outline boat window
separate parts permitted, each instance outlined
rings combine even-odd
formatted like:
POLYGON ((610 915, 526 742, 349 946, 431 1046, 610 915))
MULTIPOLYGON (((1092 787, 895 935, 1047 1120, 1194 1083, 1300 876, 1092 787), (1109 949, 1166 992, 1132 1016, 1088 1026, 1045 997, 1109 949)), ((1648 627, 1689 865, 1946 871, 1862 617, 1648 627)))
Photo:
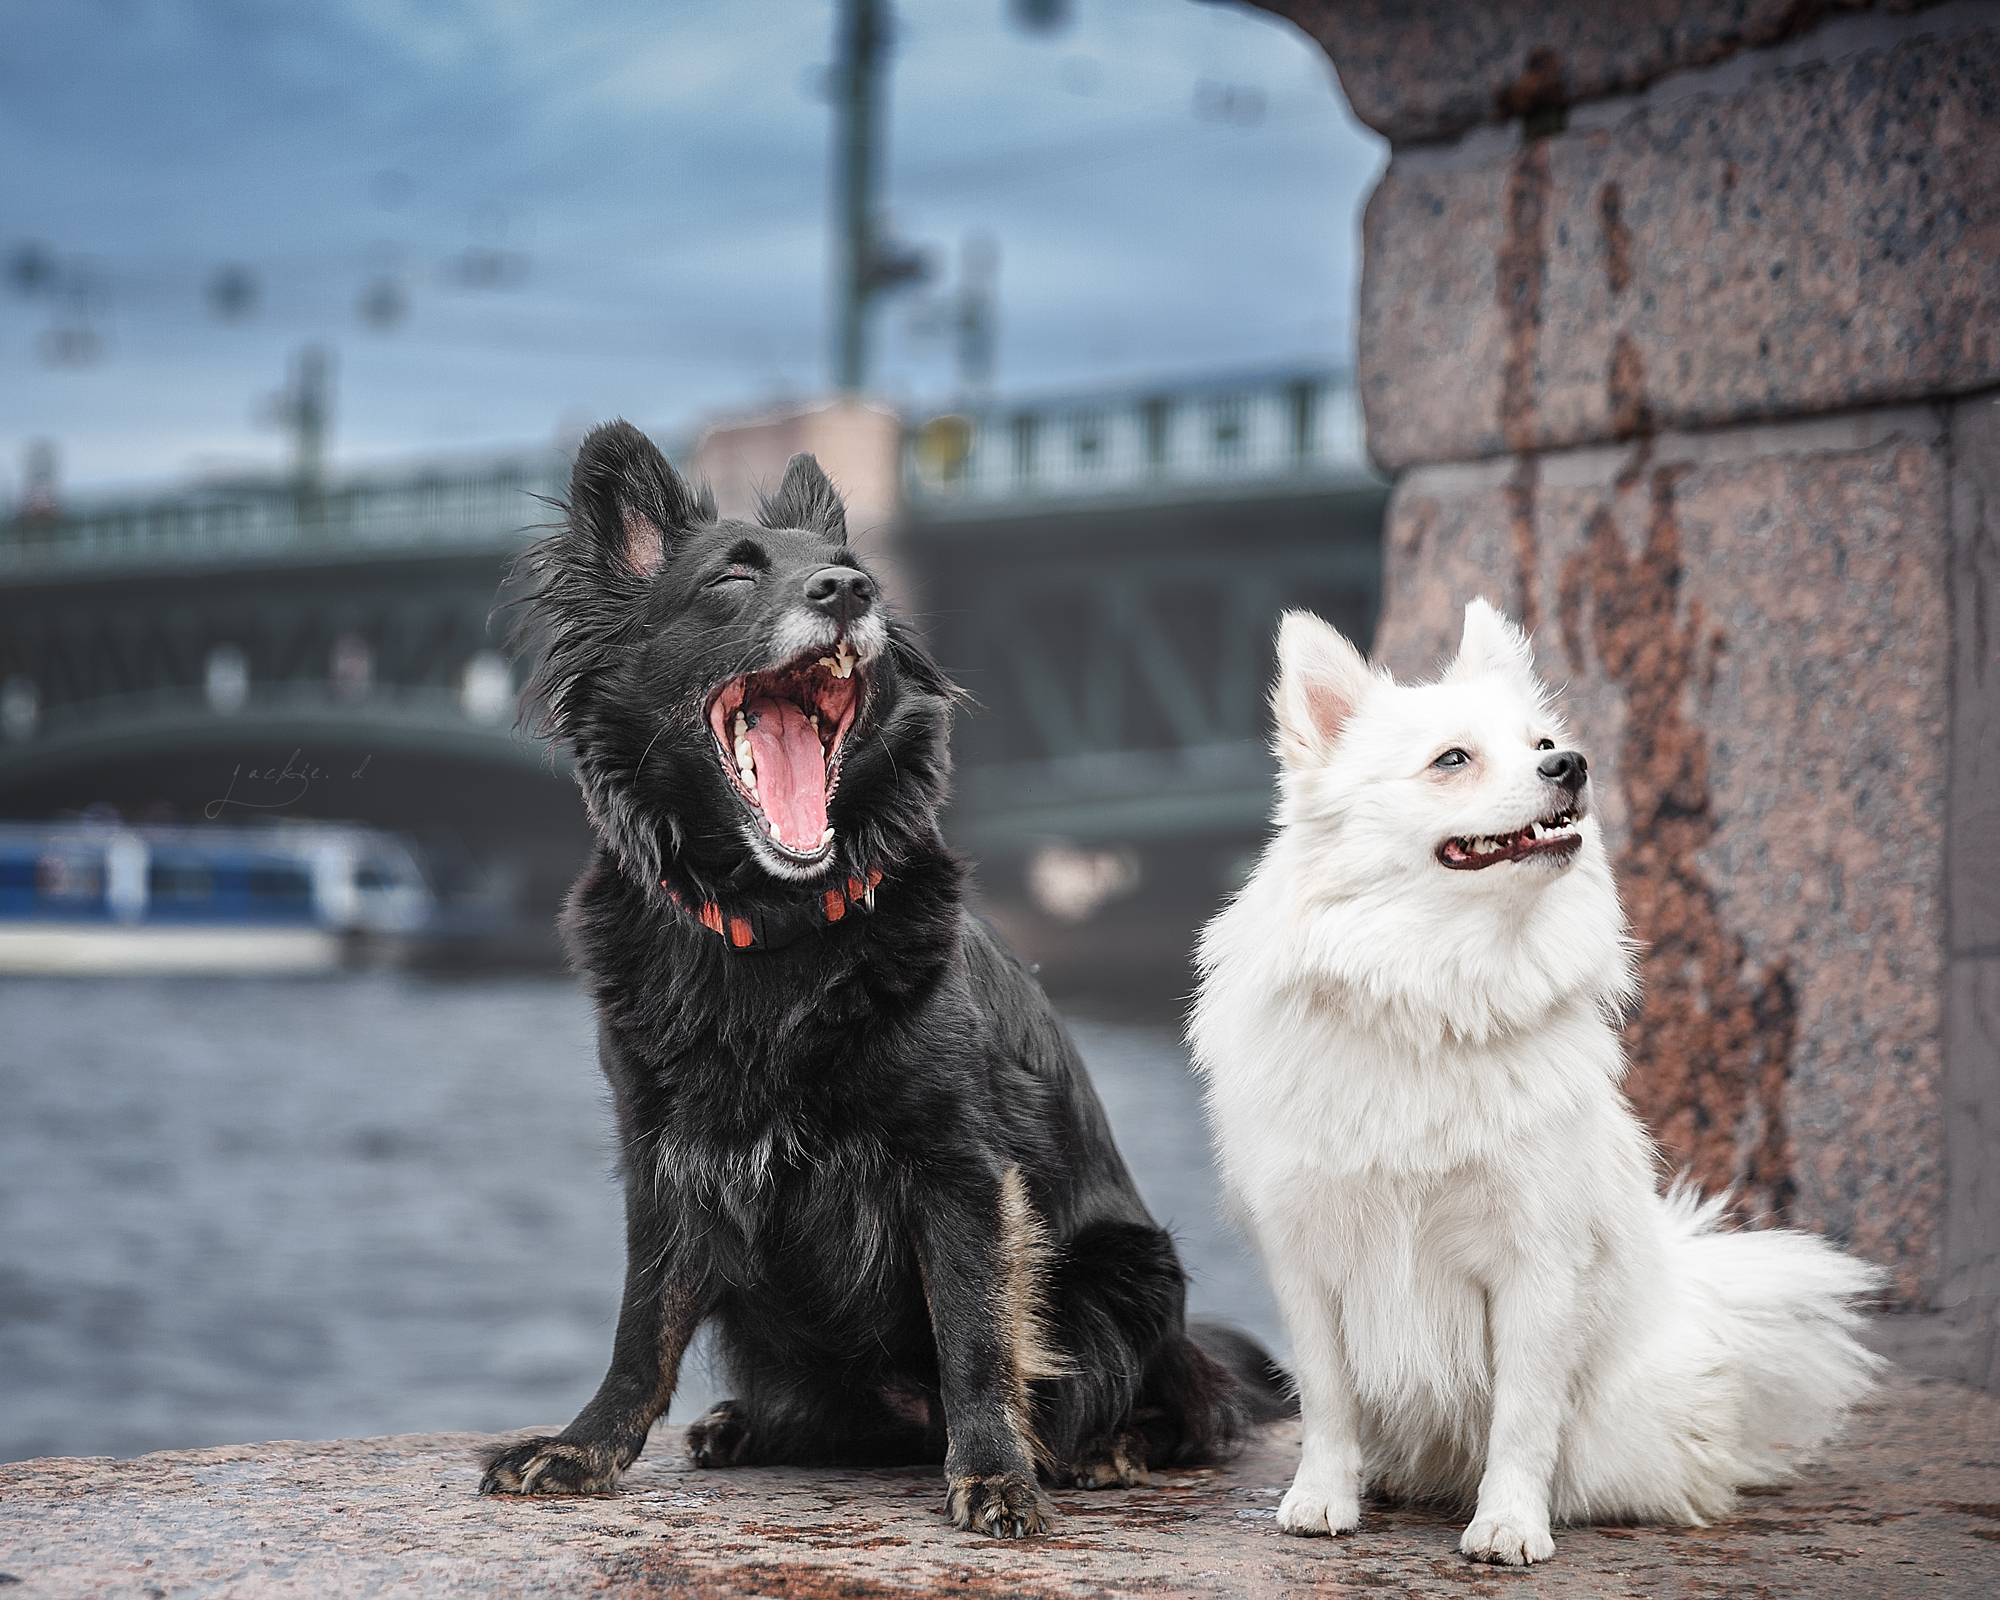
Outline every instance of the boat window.
POLYGON ((156 857, 149 865, 148 884, 150 897, 154 905, 163 909, 174 906, 205 905, 210 901, 213 891, 212 875, 206 863, 198 857, 156 857))
POLYGON ((309 903, 312 897, 313 885, 310 873, 301 866, 289 863, 253 866, 248 875, 249 893, 253 901, 289 903, 309 903))
POLYGON ((104 891, 102 855, 95 851, 52 851, 41 855, 38 864, 39 893, 42 901, 70 905, 100 901, 104 891))

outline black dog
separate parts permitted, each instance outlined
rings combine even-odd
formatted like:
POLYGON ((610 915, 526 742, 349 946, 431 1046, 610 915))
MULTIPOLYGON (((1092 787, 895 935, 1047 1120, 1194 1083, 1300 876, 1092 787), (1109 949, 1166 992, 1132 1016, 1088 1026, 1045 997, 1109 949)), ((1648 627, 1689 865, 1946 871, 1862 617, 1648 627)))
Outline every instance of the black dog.
POLYGON ((1141 1203, 1075 1050, 1031 976, 961 904, 965 870, 938 835, 953 689, 847 547, 843 505, 811 457, 796 456, 757 524, 717 519, 638 430, 617 422, 591 434, 576 461, 566 526, 531 551, 528 623, 544 650, 532 692, 572 753, 600 844, 565 913, 566 938, 594 993, 622 1144, 629 1262, 611 1366, 597 1394, 563 1433, 492 1451, 483 1491, 588 1493, 612 1488, 669 1402, 690 1336, 712 1319, 737 1394, 693 1425, 688 1449, 698 1465, 945 1463, 948 1514, 958 1527, 1014 1537, 1043 1530, 1052 1514, 1036 1480, 1093 1485, 1143 1482, 1147 1466, 1216 1458, 1249 1420, 1282 1412, 1281 1375, 1243 1336, 1212 1328, 1199 1349, 1184 1326, 1184 1277, 1172 1244, 1141 1203))

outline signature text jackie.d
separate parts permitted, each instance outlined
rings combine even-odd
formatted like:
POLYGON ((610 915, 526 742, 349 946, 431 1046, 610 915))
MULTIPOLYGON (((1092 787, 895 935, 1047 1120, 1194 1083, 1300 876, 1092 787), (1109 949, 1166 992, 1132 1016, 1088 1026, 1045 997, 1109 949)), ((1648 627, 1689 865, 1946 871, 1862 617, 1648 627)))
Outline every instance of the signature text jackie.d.
MULTIPOLYGON (((281 764, 253 765, 238 764, 233 768, 226 793, 206 803, 202 812, 208 820, 217 820, 232 807, 247 809, 281 809, 298 804, 315 784, 336 780, 341 775, 305 759, 298 748, 281 764)), ((372 759, 369 754, 346 776, 350 781, 362 779, 372 759)))

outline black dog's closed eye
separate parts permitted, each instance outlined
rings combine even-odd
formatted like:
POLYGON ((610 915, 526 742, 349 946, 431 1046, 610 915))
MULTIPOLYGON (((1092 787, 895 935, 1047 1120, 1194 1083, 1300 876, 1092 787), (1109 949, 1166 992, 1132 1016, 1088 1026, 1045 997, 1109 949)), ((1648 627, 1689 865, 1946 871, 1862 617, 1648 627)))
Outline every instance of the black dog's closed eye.
POLYGON ((739 540, 724 553, 722 570, 708 581, 707 588, 742 582, 754 582, 771 568, 769 552, 759 543, 749 540, 739 540))

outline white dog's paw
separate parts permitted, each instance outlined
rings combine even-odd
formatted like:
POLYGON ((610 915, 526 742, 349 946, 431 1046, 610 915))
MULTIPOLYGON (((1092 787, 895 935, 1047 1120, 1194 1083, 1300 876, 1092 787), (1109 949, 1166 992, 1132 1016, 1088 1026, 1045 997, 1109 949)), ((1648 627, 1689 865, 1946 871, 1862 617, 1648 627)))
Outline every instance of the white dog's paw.
POLYGON ((1346 1493, 1296 1481, 1284 1496, 1277 1514, 1278 1526, 1283 1533, 1302 1536, 1321 1536, 1353 1533, 1358 1527, 1360 1518, 1359 1495, 1351 1490, 1346 1493))
POLYGON ((1498 1515, 1478 1515, 1466 1529, 1460 1544, 1460 1553, 1474 1560, 1513 1566, 1526 1565, 1547 1561, 1554 1553, 1554 1543, 1545 1517, 1519 1513, 1503 1513, 1498 1515))

